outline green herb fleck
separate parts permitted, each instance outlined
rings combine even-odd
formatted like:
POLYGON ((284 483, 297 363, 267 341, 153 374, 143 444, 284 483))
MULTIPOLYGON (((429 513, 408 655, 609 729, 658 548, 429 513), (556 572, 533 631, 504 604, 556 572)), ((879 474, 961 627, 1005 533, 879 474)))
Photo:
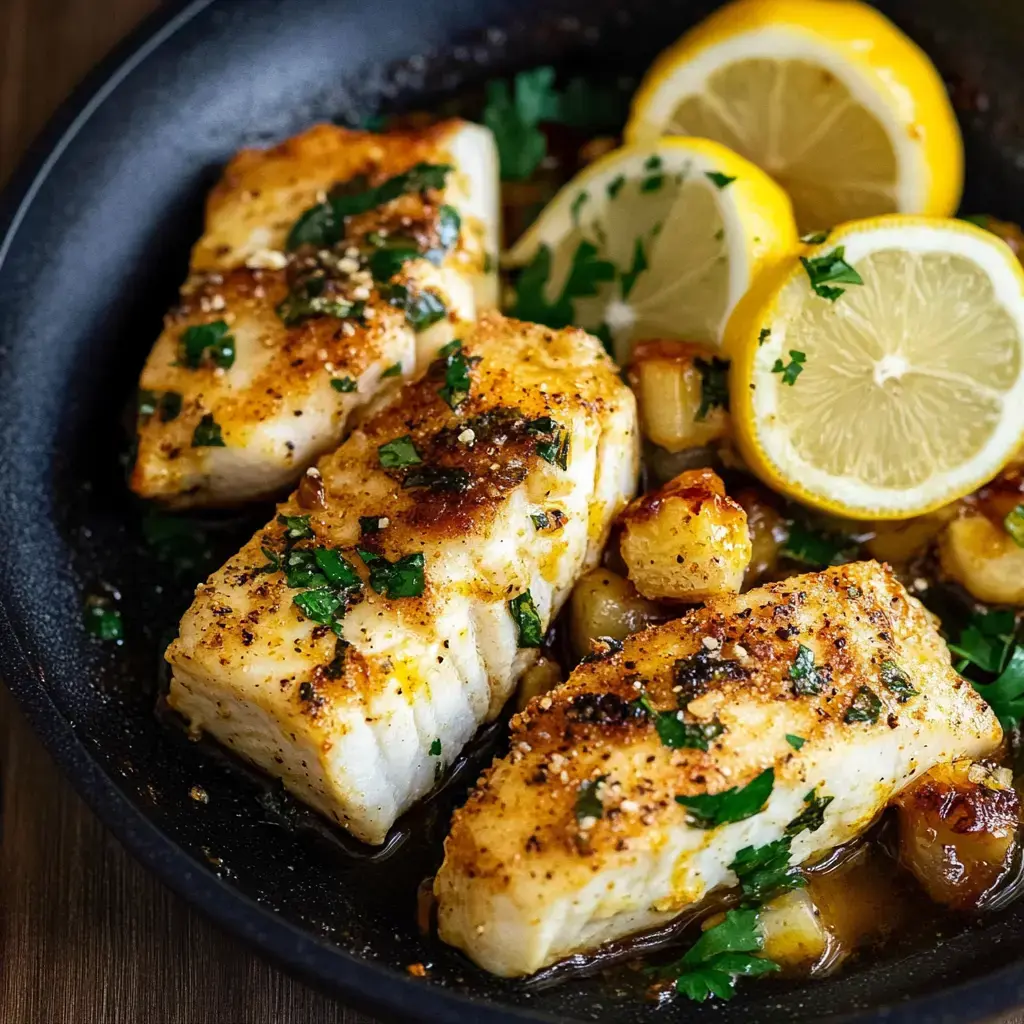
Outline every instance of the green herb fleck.
POLYGON ((290 515, 280 514, 277 518, 277 523, 285 527, 285 540, 292 543, 302 539, 313 539, 315 534, 310 524, 311 516, 307 514, 303 515, 290 515))
POLYGON ((392 598, 418 597, 422 595, 425 589, 424 570, 424 556, 419 552, 401 557, 393 563, 377 553, 358 548, 357 553, 370 572, 370 585, 376 593, 392 598))
POLYGON ((181 360, 188 368, 197 369, 207 357, 212 365, 226 369, 231 367, 235 360, 235 341, 225 321, 220 320, 203 325, 196 325, 186 328, 181 335, 181 360))
POLYGON ((380 375, 381 379, 391 378, 392 377, 401 376, 402 372, 402 365, 400 362, 396 362, 385 369, 380 375))
POLYGON ((698 357, 694 360, 694 364, 701 374, 701 401, 694 421, 703 421, 712 409, 718 407, 729 410, 729 400, 728 377, 730 361, 713 356, 710 362, 698 357))
POLYGON ((804 738, 793 734, 786 734, 785 739, 794 750, 800 750, 806 741, 804 738))
POLYGON ((619 173, 606 187, 607 196, 611 199, 615 199, 626 182, 625 176, 619 173))
POLYGON ((786 557, 810 566, 821 567, 838 564, 848 560, 857 549, 857 542, 846 535, 816 530, 800 519, 790 522, 787 540, 782 547, 781 553, 786 557))
POLYGON ((580 784, 575 805, 575 815, 577 823, 581 823, 586 819, 600 819, 603 815, 603 804, 601 799, 600 792, 605 783, 607 776, 603 775, 596 778, 584 781, 580 784))
POLYGON ((525 423, 527 431, 540 437, 536 444, 536 452, 542 459, 564 470, 567 469, 570 444, 570 434, 550 417, 542 417, 525 423))
POLYGON ((408 488, 424 487, 436 492, 442 492, 461 493, 467 490, 472 479, 468 471, 460 467, 444 467, 422 466, 408 471, 403 480, 403 487, 408 488))
POLYGON ((804 831, 816 832, 823 825, 825 812, 835 798, 831 796, 818 797, 815 789, 813 789, 804 796, 805 808, 787 825, 784 835, 791 838, 804 831))
POLYGON ((543 635, 542 622, 528 588, 526 591, 509 601, 509 609, 517 629, 517 644, 519 648, 537 648, 542 645, 543 635))
POLYGON ((1014 541, 1017 546, 1024 548, 1024 503, 1018 505, 1004 518, 1004 529, 1014 541))
POLYGON ((555 70, 550 67, 541 67, 516 74, 512 87, 505 81, 492 81, 487 84, 483 121, 494 135, 499 155, 502 180, 524 180, 530 177, 545 156, 547 149, 546 137, 538 127, 539 122, 555 120, 558 109, 558 99, 554 87, 555 70))
POLYGON ((160 394, 147 390, 139 390, 138 395, 138 413, 143 422, 148 421, 154 413, 158 412, 160 421, 165 423, 172 421, 177 418, 181 411, 184 399, 180 393, 173 391, 167 391, 160 394))
POLYGON ((863 280, 855 268, 845 261, 845 247, 839 246, 832 251, 821 256, 812 258, 800 257, 801 263, 807 272, 812 288, 817 295, 833 302, 844 293, 845 289, 831 286, 834 284, 863 285, 863 280))
POLYGON ((687 808, 689 823, 699 828, 710 829, 720 825, 744 820, 760 812, 771 793, 774 785, 774 768, 768 768, 743 787, 731 787, 718 794, 702 794, 691 796, 675 796, 676 802, 687 808))
POLYGON ((331 379, 331 387, 335 390, 342 393, 351 393, 357 391, 357 382, 352 378, 347 376, 345 377, 331 379))
POLYGON ((579 226, 579 218, 582 207, 589 199, 589 193, 585 190, 581 190, 573 200, 570 206, 570 213, 573 224, 579 226))
POLYGON ((907 673, 902 670, 896 662, 888 659, 882 662, 880 669, 880 678, 882 683, 896 696, 900 703, 904 703, 919 692, 913 686, 907 673))
POLYGON ((1014 613, 1007 611, 987 611, 973 616, 955 644, 949 643, 950 650, 960 658, 955 668, 971 682, 974 688, 989 704, 1005 730, 1013 730, 1024 718, 1024 647, 1017 642, 1017 627, 1014 613))
POLYGON ((807 885, 797 866, 790 866, 791 848, 791 838, 784 837, 758 847, 749 846, 739 850, 729 867, 738 877, 742 893, 747 901, 762 903, 792 890, 807 885))
POLYGON ((343 605, 343 598, 338 595, 330 589, 319 589, 307 590, 293 596, 293 602, 309 620, 325 625, 332 624, 338 611, 343 605))
POLYGON ((844 722, 849 724, 862 722, 873 723, 877 722, 882 705, 880 698, 868 686, 861 686, 856 692, 844 716, 844 722))
POLYGON ((713 172, 705 172, 708 179, 715 185, 717 189, 721 190, 725 188, 736 180, 736 176, 729 176, 717 171, 713 172))
POLYGON ((794 684, 794 692, 799 695, 816 694, 820 693, 824 684, 824 680, 815 665, 814 652, 800 643, 795 659, 789 669, 789 676, 794 684))
POLYGON ((800 237, 800 241, 805 244, 812 245, 823 244, 829 238, 830 231, 827 230, 806 234, 800 237))
POLYGON ((771 336, 771 328, 763 328, 759 331, 758 342, 759 347, 765 343, 771 336))
POLYGON ((412 465, 420 464, 422 459, 409 434, 378 446, 378 457, 381 466, 386 469, 402 468, 412 465))
POLYGON ((464 355, 461 341, 455 340, 446 345, 440 352, 441 365, 444 370, 444 384, 438 392, 453 411, 457 411, 459 407, 469 396, 471 384, 470 367, 474 361, 464 355))
POLYGON ((373 516, 365 516, 359 518, 360 528, 362 535, 368 535, 378 533, 383 528, 381 524, 385 517, 373 516))
POLYGON ((407 286, 399 284, 385 286, 382 292, 389 304, 404 311, 409 325, 416 331, 421 331, 445 318, 448 309, 441 297, 434 292, 427 290, 411 293, 407 286))
POLYGON ((220 425, 216 423, 212 414, 204 414, 194 429, 191 442, 192 447, 226 447, 220 425))
POLYGON ((332 587, 356 590, 362 589, 362 582, 353 565, 347 560, 335 549, 319 547, 314 550, 314 560, 328 582, 332 587))
POLYGON ((435 757, 440 757, 442 750, 442 746, 440 738, 435 738, 431 744, 429 751, 429 755, 435 757))
POLYGON ((103 641, 122 642, 124 638, 123 622, 121 612, 113 606, 109 598, 101 596, 89 596, 86 600, 84 610, 84 620, 87 631, 92 635, 103 641))
POLYGON ((546 513, 542 511, 543 512, 531 514, 530 517, 538 531, 549 528, 550 522, 546 513))
POLYGON ((726 730, 717 719, 705 724, 684 722, 680 717, 681 712, 656 712, 655 725, 658 736, 664 746, 674 749, 686 748, 707 751, 711 740, 715 739, 726 730))
POLYGON ((644 246, 643 239, 639 237, 635 239, 631 268, 623 273, 620 278, 621 293, 623 300, 628 298, 640 274, 649 268, 644 246))
POLYGON ((797 377, 803 372, 806 355, 802 352, 795 350, 789 350, 791 362, 785 365, 780 358, 775 360, 771 373, 782 373, 782 383, 791 386, 795 385, 797 377))

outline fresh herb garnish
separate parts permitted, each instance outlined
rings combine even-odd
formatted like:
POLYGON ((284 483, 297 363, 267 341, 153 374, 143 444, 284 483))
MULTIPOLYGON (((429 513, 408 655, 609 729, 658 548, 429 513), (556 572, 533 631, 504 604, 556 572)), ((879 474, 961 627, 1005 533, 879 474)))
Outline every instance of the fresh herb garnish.
POLYGON ((775 361, 771 373, 782 373, 782 384, 794 386, 797 378, 803 372, 806 355, 802 352, 795 350, 789 350, 790 361, 787 365, 780 358, 775 361))
POLYGON ((172 421, 177 418, 181 411, 184 399, 180 393, 173 391, 167 391, 160 394, 147 390, 139 390, 138 395, 138 413, 143 422, 148 421, 154 413, 158 412, 160 421, 165 423, 172 421))
POLYGON ((762 950, 764 943, 758 920, 757 911, 753 909, 733 909, 726 912, 724 919, 718 924, 706 930, 682 958, 664 967, 649 969, 651 973, 663 978, 674 978, 676 991, 699 1003, 713 995, 724 1000, 730 1000, 735 993, 736 980, 740 977, 752 977, 778 971, 780 967, 772 961, 751 955, 762 950))
POLYGON ((806 883, 797 866, 790 866, 791 848, 791 837, 784 837, 758 847, 749 846, 739 850, 729 867, 737 875, 744 898, 748 901, 762 903, 794 889, 804 887, 806 883))
POLYGON ((701 374, 701 401, 694 421, 703 421, 713 408, 718 407, 729 410, 728 374, 730 365, 730 361, 713 356, 710 362, 698 357, 694 360, 694 364, 701 374))
POLYGON ((194 325, 185 329, 181 336, 181 357, 183 364, 192 369, 198 369, 206 357, 212 365, 226 369, 231 367, 235 360, 235 341, 226 322, 221 320, 202 325, 194 325))
POLYGON ((310 523, 311 515, 293 515, 279 514, 276 519, 277 523, 285 527, 285 540, 292 543, 302 539, 313 539, 315 535, 310 523))
POLYGON ((369 584, 375 592, 391 598, 420 597, 425 590, 424 567, 425 562, 423 554, 419 552, 404 556, 392 563, 381 555, 358 547, 356 552, 370 571, 369 584))
POLYGON ((545 156, 547 147, 545 134, 537 127, 543 121, 553 121, 557 115, 558 101, 554 89, 555 71, 550 67, 541 67, 516 74, 512 87, 505 81, 492 81, 487 84, 483 122, 493 133, 498 149, 502 180, 523 180, 529 178, 545 156))
POLYGON ((434 292, 427 290, 412 293, 407 286, 399 284, 385 286, 382 292, 389 304, 404 311, 408 324, 416 331, 421 331, 445 318, 448 309, 441 297, 434 292))
POLYGON ((687 723, 680 718, 681 712, 655 712, 655 725, 658 736, 664 746, 674 749, 686 748, 707 751, 711 740, 715 739, 726 730, 717 719, 707 723, 687 723))
POLYGON ((600 790, 604 786, 607 776, 602 775, 590 780, 586 780, 580 783, 575 804, 575 815, 577 823, 581 823, 586 819, 598 819, 602 817, 604 808, 600 795, 600 790))
POLYGON ((807 273, 812 288, 817 295, 833 302, 844 293, 845 289, 831 286, 835 284, 863 285, 863 280, 855 268, 845 261, 845 246, 839 246, 832 251, 821 256, 812 258, 800 257, 800 261, 807 273))
POLYGON ((378 533, 383 529, 382 523, 386 517, 372 516, 359 517, 360 528, 362 535, 368 535, 378 533))
POLYGON ((530 517, 533 522, 535 527, 538 531, 543 530, 549 527, 550 523, 547 513, 543 512, 531 514, 530 517))
POLYGON ((619 174, 606 186, 606 190, 607 194, 610 199, 615 199, 627 181, 624 175, 619 174))
POLYGON ((441 248, 445 253, 452 250, 458 242, 461 225, 461 217, 458 210, 453 206, 446 204, 441 206, 438 212, 438 241, 441 248))
POLYGON ((109 598, 98 596, 91 596, 86 599, 84 610, 84 620, 87 631, 92 635, 103 641, 122 642, 124 637, 123 623, 121 613, 118 609, 113 606, 109 598))
POLYGON ((567 469, 570 443, 570 435, 564 428, 550 417, 540 417, 526 423, 526 430, 530 433, 539 436, 535 449, 538 456, 550 463, 556 465, 563 470, 567 469))
POLYGON ((471 385, 470 370, 471 364, 476 361, 468 358, 463 354, 461 341, 455 340, 443 347, 439 353, 444 371, 444 385, 439 389, 439 393, 452 410, 456 410, 468 397, 471 385))
POLYGON ((989 704, 1005 730, 1014 729, 1024 717, 1024 647, 1017 642, 1017 627, 1014 613, 1007 611, 990 611, 973 616, 955 644, 949 643, 950 650, 960 658, 956 666, 957 670, 969 680, 974 688, 989 704))
POLYGON ((655 154, 647 158, 643 165, 647 176, 643 178, 640 184, 639 189, 641 193, 646 193, 656 191, 661 188, 664 181, 664 175, 662 172, 662 161, 660 157, 655 154))
POLYGON ((226 445, 223 439, 220 425, 216 423, 212 414, 204 414, 194 429, 191 441, 192 447, 225 447, 226 445))
POLYGON ((401 362, 396 362, 385 369, 380 375, 380 379, 384 379, 394 377, 401 376, 402 372, 402 366, 401 362))
POLYGON ((519 648, 537 648, 542 645, 543 635, 542 622, 533 600, 529 588, 523 593, 509 601, 509 609, 517 629, 517 644, 519 648))
POLYGON ((440 757, 442 750, 442 746, 440 738, 435 738, 432 742, 429 751, 429 755, 435 757, 440 757))
POLYGON ((826 532, 814 529, 802 520, 793 520, 789 526, 788 536, 780 552, 786 557, 810 566, 821 567, 838 564, 849 559, 856 550, 858 544, 851 537, 842 534, 826 532))
POLYGON ((705 176, 715 185, 717 189, 721 190, 725 188, 736 180, 736 176, 729 176, 717 171, 713 172, 705 172, 705 176))
POLYGON ((314 550, 314 558, 317 565, 329 584, 334 587, 359 590, 362 586, 362 582, 353 565, 335 549, 319 547, 314 550))
POLYGON ((413 442, 410 435, 406 435, 378 446, 378 457, 381 466, 386 469, 402 468, 412 465, 420 464, 422 459, 413 442))
POLYGON ((453 169, 450 165, 420 162, 402 174, 391 177, 377 187, 370 187, 365 176, 359 176, 334 186, 326 200, 307 209, 293 225, 286 242, 287 248, 292 251, 305 243, 320 248, 329 247, 339 242, 343 236, 345 217, 369 211, 408 193, 444 189, 448 173, 453 169))
POLYGON ((908 675, 900 667, 895 661, 887 659, 882 662, 880 668, 880 678, 882 683, 896 696, 901 704, 919 692, 913 686, 908 675))
POLYGON ((816 789, 812 789, 804 797, 805 806, 801 813, 788 824, 784 834, 791 838, 804 831, 815 832, 823 825, 826 808, 833 802, 834 797, 830 796, 817 797, 816 789))
POLYGON ((700 794, 692 796, 675 796, 676 802, 687 808, 689 823, 703 829, 715 828, 720 825, 744 820, 760 812, 771 793, 774 785, 774 768, 768 768, 743 787, 731 787, 718 794, 700 794))
POLYGON ((801 695, 816 694, 820 693, 824 684, 824 680, 815 664, 814 652, 802 644, 800 644, 795 658, 789 669, 789 676, 794 684, 793 689, 796 694, 801 695))
POLYGON ((1007 533, 1019 547, 1024 548, 1024 503, 1015 506, 1013 510, 1007 514, 1004 520, 1004 528, 1007 533))
POLYGON ((882 707, 881 699, 868 686, 860 686, 856 692, 844 716, 844 722, 848 724, 863 722, 876 723, 882 707))
POLYGON ((589 193, 582 189, 573 200, 570 206, 570 213, 573 224, 579 226, 579 217, 582 207, 589 199, 589 193))
POLYGON ((823 244, 828 238, 831 232, 827 230, 806 234, 800 237, 800 241, 805 244, 812 245, 823 244))
POLYGON ((357 391, 357 382, 352 378, 347 376, 345 377, 331 379, 331 387, 335 390, 341 393, 351 393, 357 391))
POLYGON ((340 319, 361 317, 365 308, 365 302, 350 300, 324 293, 326 279, 322 276, 309 276, 295 283, 287 295, 276 307, 276 313, 286 326, 294 326, 307 319, 328 316, 340 319))
POLYGON ((643 239, 639 237, 635 239, 631 268, 620 275, 620 286, 622 299, 627 300, 640 274, 648 269, 649 265, 644 245, 643 239))
POLYGON ((794 734, 786 734, 785 738, 788 744, 795 750, 800 750, 807 740, 794 734))
POLYGON ((401 272, 407 262, 423 257, 430 258, 433 251, 422 251, 411 238, 395 234, 380 241, 367 258, 367 266, 374 280, 380 283, 390 282, 393 277, 401 272))
POLYGON ((344 599, 330 589, 323 588, 307 590, 293 597, 293 603, 298 606, 306 617, 315 622, 325 625, 331 625, 335 621, 336 613, 343 607, 344 599))
POLYGON ((435 492, 446 492, 461 493, 468 489, 472 479, 468 471, 460 467, 442 467, 422 466, 411 470, 403 477, 403 488, 415 488, 419 487, 428 488, 435 492))
POLYGON ((765 341, 769 339, 771 335, 771 328, 763 328, 759 331, 758 342, 759 347, 765 343, 765 341))

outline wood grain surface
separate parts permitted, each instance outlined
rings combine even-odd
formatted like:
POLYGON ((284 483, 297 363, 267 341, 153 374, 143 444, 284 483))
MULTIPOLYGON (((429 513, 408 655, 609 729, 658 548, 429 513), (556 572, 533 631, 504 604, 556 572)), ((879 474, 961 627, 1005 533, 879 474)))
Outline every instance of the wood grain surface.
MULTIPOLYGON (((26 725, 8 693, 0 685, 0 765, 2 769, 2 833, 0 837, 0 1024, 371 1024, 370 1020, 315 992, 270 966, 230 937, 219 932, 137 865, 80 801, 26 725)), ((157 0, 0 0, 0 184, 5 182, 21 154, 55 108, 81 78, 135 24, 158 5, 157 0)))
MULTIPOLYGON (((0 1024, 369 1024, 373 1022, 286 976, 213 927, 139 867, 79 800, 28 728, 6 690, 0 684, 0 769, 2 776, 0 832, 0 1024)), ((135 24, 158 5, 158 0, 0 0, 0 186, 52 111, 82 77, 135 24)), ((1015 1014, 1001 1024, 1024 1024, 1024 1014, 1015 1014)))

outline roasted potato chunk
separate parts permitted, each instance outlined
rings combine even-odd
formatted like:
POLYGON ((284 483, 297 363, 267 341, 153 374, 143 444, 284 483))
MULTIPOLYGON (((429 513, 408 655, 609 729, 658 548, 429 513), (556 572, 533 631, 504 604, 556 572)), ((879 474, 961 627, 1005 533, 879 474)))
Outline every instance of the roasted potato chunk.
POLYGON ((549 691, 563 682, 561 669, 557 662, 548 657, 540 656, 524 673, 520 679, 516 693, 516 710, 521 712, 532 699, 549 691))
POLYGON ((765 497, 763 492, 752 487, 744 489, 735 495, 735 499, 747 514, 747 525, 752 549, 751 558, 744 577, 744 586, 750 586, 767 579, 773 578, 776 572, 782 547, 788 538, 788 528, 784 517, 765 497))
POLYGON ((742 507, 726 495, 722 480, 710 469, 685 472, 658 490, 642 496, 630 504, 622 514, 620 550, 628 569, 629 578, 643 597, 696 603, 718 594, 739 592, 752 552, 746 513, 742 507))
POLYGON ((631 583, 620 575, 607 569, 597 569, 583 576, 574 587, 570 602, 570 642, 575 658, 582 658, 591 653, 593 642, 605 637, 618 641, 653 624, 664 620, 665 615, 657 605, 641 597, 631 583))
POLYGON ((901 567, 905 566, 914 558, 925 551, 939 535, 947 523, 957 515, 957 504, 951 504, 932 513, 904 520, 879 521, 873 524, 873 535, 864 544, 870 555, 876 559, 901 567))
POLYGON ((809 968, 824 958, 833 940, 811 895, 806 889, 798 889, 774 898, 762 907, 758 918, 764 940, 763 955, 784 968, 809 968))
POLYGON ((1020 826, 1020 804, 1009 770, 969 759, 962 759, 935 767, 900 794, 896 801, 900 823, 900 858, 933 900, 962 911, 976 908, 1002 875, 1020 826))
POLYGON ((939 554, 942 570, 947 576, 960 583, 978 600, 989 603, 1024 606, 1024 548, 1020 547, 1002 525, 981 514, 970 514, 950 523, 939 538, 939 554))
POLYGON ((635 347, 628 371, 629 382, 638 398, 643 435, 671 453, 709 444, 729 435, 730 422, 727 410, 727 362, 699 345, 672 341, 645 341, 635 347))

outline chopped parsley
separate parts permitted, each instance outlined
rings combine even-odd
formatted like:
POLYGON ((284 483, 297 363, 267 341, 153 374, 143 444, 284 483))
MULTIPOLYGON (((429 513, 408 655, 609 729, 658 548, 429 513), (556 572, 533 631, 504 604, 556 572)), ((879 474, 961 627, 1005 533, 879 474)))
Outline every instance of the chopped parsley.
POLYGON ((438 211, 438 241, 441 248, 445 253, 452 250, 457 244, 461 227, 461 216, 456 208, 447 204, 443 204, 438 211))
POLYGON ((582 190, 576 196, 571 203, 570 210, 571 218, 574 225, 578 226, 579 222, 579 217, 582 206, 590 199, 589 194, 586 190, 582 190))
POLYGON ((453 411, 457 411, 458 407, 468 398, 471 386, 470 367, 476 360, 468 358, 463 354, 461 340, 454 340, 442 348, 439 354, 444 372, 444 384, 438 392, 453 411))
POLYGON ((103 641, 108 641, 119 643, 123 642, 124 634, 121 612, 113 606, 109 598, 98 596, 91 596, 86 599, 84 610, 84 620, 87 631, 92 635, 103 641))
POLYGON ((407 323, 416 331, 421 331, 445 318, 448 311, 444 301, 434 292, 427 290, 412 293, 405 284, 387 285, 383 292, 389 304, 404 311, 407 323))
POLYGON ((432 251, 423 252, 412 239, 396 234, 380 240, 367 259, 367 267, 376 282, 388 282, 403 269, 405 263, 423 256, 435 262, 440 262, 433 255, 432 251))
POLYGON ((308 319, 327 316, 342 319, 361 317, 365 307, 364 303, 324 294, 325 278, 314 276, 297 283, 283 300, 276 306, 276 313, 286 326, 294 326, 308 319))
POLYGON ((433 757, 440 757, 442 750, 441 740, 439 738, 435 738, 432 742, 429 751, 429 755, 433 757))
POLYGON ((758 342, 759 347, 763 345, 771 336, 771 328, 763 328, 759 331, 758 342))
POLYGON ((332 378, 330 383, 333 389, 341 393, 351 393, 357 391, 357 382, 351 377, 346 376, 339 378, 332 378))
POLYGON ((955 643, 949 643, 950 650, 960 658, 955 668, 968 679, 976 691, 988 702, 1004 729, 1009 730, 1018 726, 1024 716, 1024 647, 1017 642, 1018 632, 1014 613, 1007 611, 990 611, 974 615, 955 643))
POLYGON ((611 199, 615 199, 626 182, 625 176, 619 173, 606 187, 607 196, 611 199))
POLYGON ((796 380, 803 371, 806 358, 805 353, 795 350, 789 350, 790 361, 787 365, 780 358, 776 359, 771 372, 782 374, 782 383, 791 386, 795 385, 796 380))
POLYGON ((797 866, 790 866, 791 848, 791 837, 784 837, 758 847, 749 846, 739 850, 729 867, 738 877, 742 894, 746 901, 762 903, 794 889, 804 887, 806 883, 797 866))
POLYGON ((1018 546, 1024 548, 1024 503, 1017 505, 1004 519, 1004 529, 1018 546))
POLYGON ((817 295, 833 302, 843 294, 846 289, 832 286, 838 284, 863 285, 863 280, 855 268, 845 261, 845 247, 839 246, 832 251, 821 256, 812 258, 800 257, 800 261, 807 273, 812 288, 817 295))
POLYGON ((780 552, 786 557, 810 566, 821 567, 838 564, 848 560, 856 552, 857 542, 847 535, 822 531, 813 528, 805 521, 796 518, 789 525, 788 536, 780 552))
POLYGON ((570 437, 568 432, 550 417, 542 417, 526 422, 527 432, 539 436, 535 449, 537 454, 546 461, 564 470, 567 469, 570 444, 570 437))
POLYGON ((874 724, 877 720, 882 707, 881 699, 868 686, 860 686, 856 692, 844 716, 844 721, 848 724, 863 722, 874 724))
POLYGON ((785 739, 790 746, 795 750, 799 751, 806 742, 806 739, 793 734, 786 734, 785 739))
POLYGON ((774 788, 774 768, 768 768, 743 787, 731 787, 718 794, 700 794, 692 796, 675 796, 676 802, 687 808, 689 824, 702 829, 711 829, 720 825, 744 820, 760 812, 774 788))
POLYGON ((577 823, 581 823, 586 819, 600 819, 603 815, 603 805, 600 794, 600 789, 604 786, 607 776, 603 775, 591 780, 585 780, 580 784, 575 804, 575 815, 577 823))
POLYGON ((509 609, 517 629, 517 644, 519 648, 537 648, 542 645, 543 635, 542 622, 528 588, 524 593, 517 596, 509 601, 509 609))
POLYGON ((825 681, 815 665, 814 653, 804 645, 800 644, 795 658, 789 669, 789 676, 793 683, 793 690, 798 695, 820 694, 825 681))
POLYGON ((402 365, 400 362, 396 362, 385 369, 380 375, 380 379, 384 379, 399 376, 402 374, 402 365))
POLYGON ((203 325, 196 325, 186 328, 181 335, 181 359, 184 365, 192 369, 198 369, 206 358, 212 365, 226 369, 230 368, 235 360, 235 341, 225 321, 219 320, 203 325))
POLYGON ((919 692, 913 686, 908 675, 900 667, 895 661, 887 659, 883 661, 880 667, 880 679, 883 685, 895 695, 901 704, 919 692))
POLYGON ((192 447, 226 447, 220 425, 216 423, 212 414, 204 414, 194 429, 191 441, 192 447))
POLYGON ((627 300, 640 274, 648 269, 649 265, 644 245, 643 239, 638 237, 635 241, 632 262, 629 270, 620 275, 620 286, 622 299, 627 300))
POLYGON ((403 487, 408 488, 424 487, 436 492, 445 492, 460 493, 467 490, 471 482, 471 477, 468 471, 460 467, 442 467, 423 466, 410 470, 403 479, 403 487))
POLYGON ((727 1001, 734 996, 736 982, 739 977, 752 977, 774 972, 781 968, 772 961, 752 955, 762 950, 764 944, 756 909, 733 909, 726 912, 724 919, 718 924, 706 930, 682 958, 664 967, 650 969, 652 973, 662 978, 674 979, 676 991, 694 1001, 703 1002, 711 995, 727 1001))
POLYGON ((290 251, 307 244, 321 248, 333 246, 343 238, 345 217, 369 211, 408 193, 443 189, 452 166, 444 164, 431 164, 422 162, 374 187, 370 187, 365 176, 361 175, 335 186, 324 201, 305 210, 290 230, 286 244, 290 251))
POLYGON ((554 88, 555 70, 550 67, 541 67, 516 74, 511 89, 507 81, 488 81, 483 120, 494 136, 498 151, 502 180, 526 180, 542 161, 547 151, 546 137, 538 126, 540 122, 553 120, 557 116, 558 103, 554 88))
POLYGON ((713 408, 719 407, 727 411, 729 407, 728 375, 730 366, 730 361, 713 356, 710 362, 698 357, 694 360, 694 364, 701 374, 701 401, 694 421, 703 421, 713 408))
POLYGON ((148 421, 155 413, 159 413, 160 422, 170 422, 177 418, 181 411, 183 403, 183 397, 179 392, 167 391, 160 394, 147 390, 139 390, 138 395, 138 413, 143 422, 148 421))
POLYGON ((388 561, 384 556, 358 547, 356 552, 370 571, 369 584, 375 592, 391 598, 420 597, 425 590, 424 569, 424 555, 420 552, 401 557, 393 563, 388 561))
POLYGON ((826 808, 833 802, 834 797, 830 796, 817 797, 816 789, 812 789, 804 796, 805 808, 786 826, 785 835, 791 838, 804 831, 815 832, 823 825, 826 808))
POLYGON ((347 589, 361 589, 362 582, 353 565, 336 550, 328 548, 318 547, 313 552, 316 564, 330 585, 347 589))
POLYGON ((827 230, 806 234, 800 237, 800 241, 805 244, 812 245, 823 244, 829 238, 830 231, 827 230))
POLYGON ((410 435, 406 435, 378 446, 378 457, 381 466, 386 469, 402 468, 422 463, 422 459, 413 442, 410 435))
POLYGON ((294 604, 299 607, 305 616, 312 621, 325 625, 331 625, 335 620, 336 613, 343 605, 344 599, 330 589, 322 588, 307 590, 293 597, 294 604))
POLYGON ((285 540, 292 543, 302 539, 313 539, 315 534, 310 524, 311 515, 292 515, 280 514, 277 518, 277 523, 285 527, 285 540))
POLYGON ((736 180, 736 176, 729 176, 717 171, 712 172, 705 172, 705 176, 715 185, 717 189, 721 190, 725 188, 736 180))
POLYGON ((686 748, 707 751, 711 740, 715 739, 726 730, 717 719, 707 723, 687 723, 680 718, 681 712, 656 712, 655 725, 658 736, 664 746, 674 749, 686 748))
POLYGON ((552 252, 548 244, 541 245, 530 263, 524 268, 516 282, 516 296, 509 315, 518 319, 539 323, 557 329, 572 325, 574 318, 574 299, 597 296, 600 284, 615 281, 617 272, 614 264, 607 260, 599 259, 597 246, 587 240, 580 240, 574 253, 570 270, 558 298, 551 303, 546 296, 546 286, 551 274, 552 252))
POLYGON ((360 530, 363 535, 368 535, 380 532, 384 528, 381 524, 385 521, 386 517, 372 516, 359 517, 360 530))
POLYGON ((534 524, 535 528, 539 531, 546 529, 550 526, 550 522, 549 518, 545 512, 541 511, 541 512, 531 514, 530 517, 534 524))

